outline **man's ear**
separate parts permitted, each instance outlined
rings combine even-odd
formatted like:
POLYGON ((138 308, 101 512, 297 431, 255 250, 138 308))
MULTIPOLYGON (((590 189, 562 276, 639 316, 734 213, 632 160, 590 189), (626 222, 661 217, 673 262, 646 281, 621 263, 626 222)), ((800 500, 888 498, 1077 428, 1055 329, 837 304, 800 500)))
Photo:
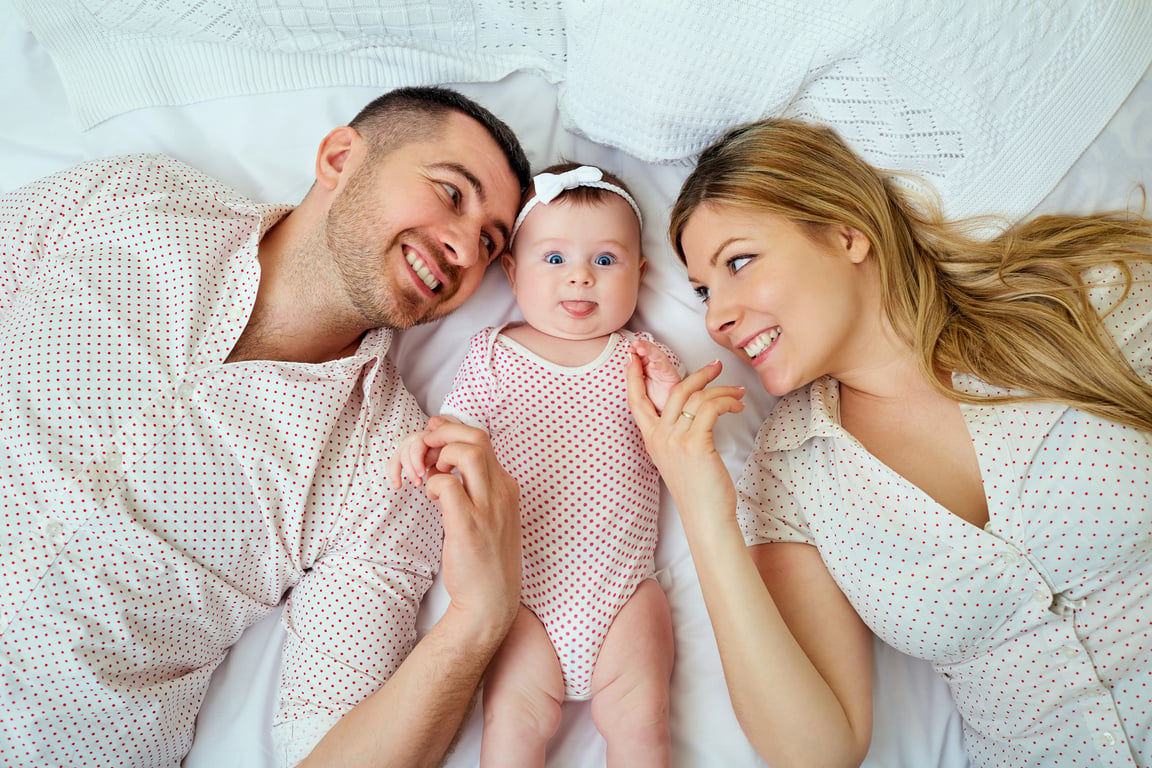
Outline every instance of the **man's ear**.
POLYGON ((515 297, 517 288, 516 279, 516 266, 515 259, 507 250, 501 257, 501 266, 507 277, 512 292, 515 297))
POLYGON ((339 185, 341 176, 351 169, 356 154, 362 149, 363 141, 358 132, 349 126, 342 126, 332 130, 322 139, 317 154, 315 168, 317 184, 328 191, 334 191, 339 185))

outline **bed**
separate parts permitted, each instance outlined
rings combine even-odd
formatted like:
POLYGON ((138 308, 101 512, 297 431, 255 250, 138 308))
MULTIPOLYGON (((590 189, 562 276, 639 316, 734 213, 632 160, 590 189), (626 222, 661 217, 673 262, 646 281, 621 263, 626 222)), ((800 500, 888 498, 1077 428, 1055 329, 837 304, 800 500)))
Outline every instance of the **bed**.
MULTIPOLYGON (((702 312, 664 238, 668 210, 695 154, 725 126, 773 113, 830 121, 875 164, 920 174, 934 183, 951 215, 994 213, 1014 218, 1035 210, 1089 211, 1142 205, 1138 184, 1152 184, 1152 10, 1143 2, 884 3, 639 1, 619 4, 573 1, 388 3, 249 0, 240 2, 0 1, 0 193, 87 159, 123 153, 163 152, 198 167, 259 201, 296 202, 306 193, 317 141, 387 86, 429 82, 453 83, 503 117, 519 135, 535 168, 563 158, 601 165, 631 184, 648 223, 643 244, 650 263, 634 324, 671 344, 690 370, 721 356, 724 381, 748 386, 750 409, 720 426, 717 439, 732 474, 738 474, 761 420, 774 403, 732 357, 712 345, 702 326, 702 312)), ((672 719, 675 766, 763 766, 741 733, 729 702, 715 644, 676 511, 663 499, 657 576, 672 605, 676 642, 672 719)), ((185 768, 274 766, 269 731, 276 696, 282 639, 278 609, 247 631, 214 673, 185 768)), ((876 720, 869 768, 966 767, 960 723, 946 689, 928 666, 876 642, 876 720)), ((436 411, 473 331, 515 318, 515 306, 499 270, 491 270, 475 299, 444 322, 403 332, 392 350, 408 386, 427 410, 436 411)), ((549 764, 569 768, 603 765, 604 752, 585 703, 571 702, 549 751, 549 764)), ((474 709, 446 765, 471 767, 479 759, 480 707, 474 709)), ((448 601, 438 581, 425 599, 419 622, 426 630, 448 601)))

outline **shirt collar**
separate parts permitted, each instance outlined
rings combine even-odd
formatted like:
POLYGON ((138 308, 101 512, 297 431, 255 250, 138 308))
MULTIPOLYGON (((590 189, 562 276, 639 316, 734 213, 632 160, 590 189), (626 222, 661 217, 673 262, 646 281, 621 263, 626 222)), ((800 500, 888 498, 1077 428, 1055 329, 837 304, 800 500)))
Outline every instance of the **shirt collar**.
POLYGON ((773 409, 762 431, 763 444, 769 450, 795 450, 812 438, 841 436, 845 434, 840 424, 839 414, 840 394, 838 381, 825 375, 805 387, 790 393, 781 398, 773 409))

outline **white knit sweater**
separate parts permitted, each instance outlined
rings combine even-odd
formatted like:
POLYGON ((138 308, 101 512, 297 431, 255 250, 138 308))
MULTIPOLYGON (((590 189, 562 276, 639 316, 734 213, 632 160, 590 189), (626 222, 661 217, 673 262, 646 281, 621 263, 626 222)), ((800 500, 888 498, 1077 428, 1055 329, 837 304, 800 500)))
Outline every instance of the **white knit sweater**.
POLYGON ((1022 215, 1043 198, 1101 129, 1152 61, 1152 4, 1146 0, 794 0, 418 0, 320 2, 313 0, 56 0, 15 0, 30 27, 54 57, 80 125, 87 127, 130 108, 187 103, 220 96, 332 85, 378 86, 494 81, 516 70, 533 70, 559 86, 559 111, 567 128, 649 162, 687 162, 729 126, 766 116, 792 114, 832 124, 870 163, 924 175, 938 188, 950 215, 1022 215))

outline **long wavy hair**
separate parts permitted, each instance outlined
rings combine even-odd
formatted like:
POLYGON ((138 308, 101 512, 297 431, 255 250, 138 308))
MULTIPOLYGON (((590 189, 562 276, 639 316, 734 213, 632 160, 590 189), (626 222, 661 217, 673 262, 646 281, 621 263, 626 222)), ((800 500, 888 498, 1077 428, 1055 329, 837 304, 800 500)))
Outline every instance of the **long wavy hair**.
POLYGON ((734 129, 705 151, 684 184, 671 213, 669 235, 680 260, 686 260, 680 238, 690 215, 703 204, 776 214, 805 225, 849 225, 869 238, 881 277, 884 310, 895 332, 914 350, 924 376, 945 395, 960 402, 987 403, 988 398, 969 395, 940 380, 935 371, 961 372, 1014 392, 995 402, 1045 401, 1063 403, 1108 420, 1152 432, 1152 386, 1142 380, 1120 354, 1090 302, 1083 272, 1096 267, 1118 267, 1127 294, 1133 279, 1128 263, 1152 260, 1152 225, 1141 215, 1127 212, 1086 216, 1040 216, 1010 227, 995 221, 997 234, 989 235, 990 220, 946 221, 936 198, 896 183, 897 175, 883 173, 864 162, 829 128, 791 120, 766 120, 734 129))

